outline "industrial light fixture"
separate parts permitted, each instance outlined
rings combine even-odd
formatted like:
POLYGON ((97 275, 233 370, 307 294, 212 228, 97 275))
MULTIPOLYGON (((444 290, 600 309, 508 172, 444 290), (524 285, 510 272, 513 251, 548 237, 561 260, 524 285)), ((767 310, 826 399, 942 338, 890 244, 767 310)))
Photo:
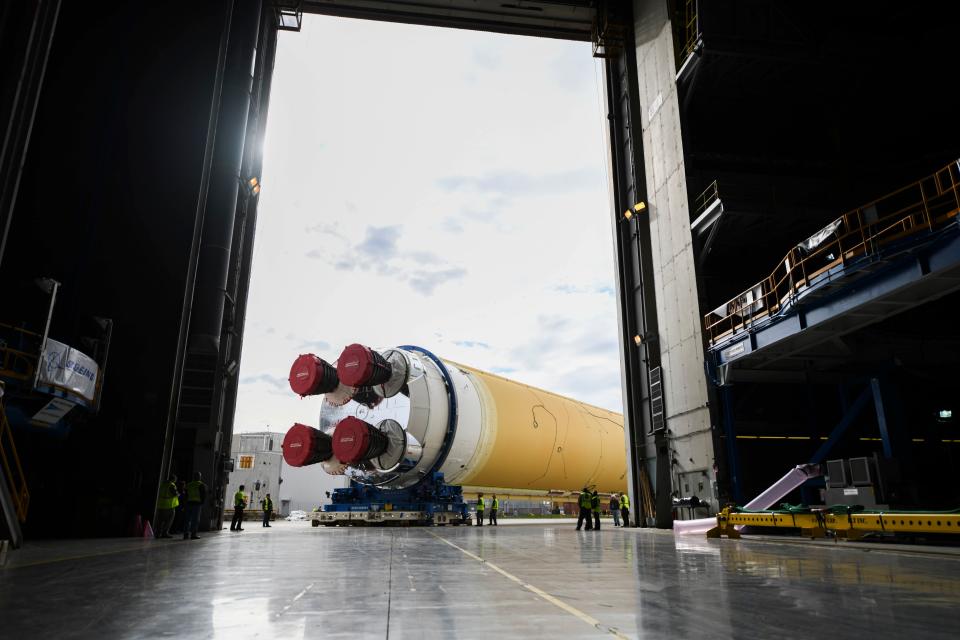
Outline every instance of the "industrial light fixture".
POLYGON ((255 176, 251 176, 246 182, 246 187, 250 195, 256 196, 260 193, 261 189, 261 185, 258 178, 255 176))
POLYGON ((627 209, 623 214, 624 220, 631 220, 635 213, 640 213, 646 209, 646 203, 642 201, 635 204, 631 209, 627 209))
POLYGON ((635 343, 638 347, 647 342, 654 342, 658 339, 656 335, 648 332, 641 335, 634 335, 633 339, 635 343))
POLYGON ((287 31, 300 32, 302 26, 303 14, 302 6, 304 0, 277 0, 273 3, 277 20, 276 25, 279 30, 287 31))

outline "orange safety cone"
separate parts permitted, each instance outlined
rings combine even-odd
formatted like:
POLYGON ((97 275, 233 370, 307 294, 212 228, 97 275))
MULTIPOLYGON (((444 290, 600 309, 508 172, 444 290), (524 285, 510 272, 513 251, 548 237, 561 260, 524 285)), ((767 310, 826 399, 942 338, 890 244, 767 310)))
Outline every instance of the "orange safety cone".
POLYGON ((145 520, 143 530, 143 538, 151 539, 155 537, 151 526, 149 520, 145 520))

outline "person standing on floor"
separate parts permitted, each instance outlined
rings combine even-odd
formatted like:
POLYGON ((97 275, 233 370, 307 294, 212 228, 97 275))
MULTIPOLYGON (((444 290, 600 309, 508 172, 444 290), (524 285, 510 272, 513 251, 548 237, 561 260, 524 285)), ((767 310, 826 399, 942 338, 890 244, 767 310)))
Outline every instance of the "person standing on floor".
POLYGON ((265 497, 261 501, 261 506, 263 513, 263 520, 262 527, 271 527, 270 520, 273 508, 273 504, 269 493, 267 493, 265 497))
POLYGON ((179 503, 176 483, 178 478, 172 473, 167 482, 161 484, 159 491, 157 502, 157 512, 155 538, 173 538, 170 534, 170 529, 175 515, 175 511, 179 503))
POLYGON ((193 480, 186 485, 186 502, 183 535, 183 539, 199 539, 198 532, 201 509, 206 497, 206 486, 202 481, 202 472, 196 471, 193 476, 193 480))
POLYGON ((483 522, 485 505, 484 494, 479 492, 477 500, 477 522, 478 526, 483 526, 483 522))
POLYGON ((600 520, 601 502, 597 491, 593 490, 591 497, 591 508, 593 512, 594 524, 594 530, 600 530, 600 520))
POLYGON ((623 527, 629 527, 630 520, 629 519, 629 511, 630 503, 629 498, 627 493, 622 493, 620 500, 620 506, 621 514, 623 522, 623 527))
POLYGON ((490 513, 489 520, 489 524, 492 525, 497 526, 497 516, 499 508, 499 501, 495 493, 492 496, 490 513))
POLYGON ((614 519, 614 526, 619 528, 620 524, 620 503, 619 498, 617 493, 612 494, 609 507, 614 519))
POLYGON ((184 526, 186 499, 186 481, 180 480, 177 485, 178 497, 178 505, 175 510, 175 513, 172 525, 170 529, 171 534, 177 534, 182 533, 184 526))
POLYGON ((591 493, 585 486, 580 493, 578 502, 579 506, 579 515, 577 525, 578 532, 586 521, 586 530, 592 530, 591 505, 591 493))
POLYGON ((234 496, 234 513, 230 529, 233 531, 243 531, 242 525, 244 510, 247 504, 248 499, 244 492, 245 485, 240 485, 234 496))

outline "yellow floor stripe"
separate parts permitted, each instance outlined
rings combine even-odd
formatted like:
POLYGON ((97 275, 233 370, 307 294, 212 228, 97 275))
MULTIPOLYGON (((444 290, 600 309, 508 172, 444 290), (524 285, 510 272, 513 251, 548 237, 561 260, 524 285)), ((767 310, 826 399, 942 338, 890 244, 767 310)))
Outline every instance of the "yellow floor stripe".
POLYGON ((615 629, 603 625, 599 620, 528 583, 479 556, 430 531, 426 532, 439 540, 460 551, 469 557, 485 565, 550 603, 567 612, 600 631, 608 633, 614 637, 624 639, 629 638, 615 629))

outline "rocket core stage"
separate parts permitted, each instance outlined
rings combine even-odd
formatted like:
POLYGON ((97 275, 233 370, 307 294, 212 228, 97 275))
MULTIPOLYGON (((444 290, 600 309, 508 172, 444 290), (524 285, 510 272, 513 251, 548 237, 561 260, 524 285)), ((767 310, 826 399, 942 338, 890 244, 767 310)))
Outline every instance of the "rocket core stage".
POLYGON ((403 346, 380 352, 356 343, 346 347, 333 365, 311 353, 297 357, 288 377, 292 390, 302 397, 324 394, 319 429, 297 423, 284 436, 283 457, 293 467, 320 463, 329 474, 346 475, 357 483, 388 489, 407 489, 439 470, 448 484, 545 490, 577 491, 584 486, 595 486, 600 492, 623 491, 626 486, 625 445, 622 415, 439 358, 421 347, 403 346))

